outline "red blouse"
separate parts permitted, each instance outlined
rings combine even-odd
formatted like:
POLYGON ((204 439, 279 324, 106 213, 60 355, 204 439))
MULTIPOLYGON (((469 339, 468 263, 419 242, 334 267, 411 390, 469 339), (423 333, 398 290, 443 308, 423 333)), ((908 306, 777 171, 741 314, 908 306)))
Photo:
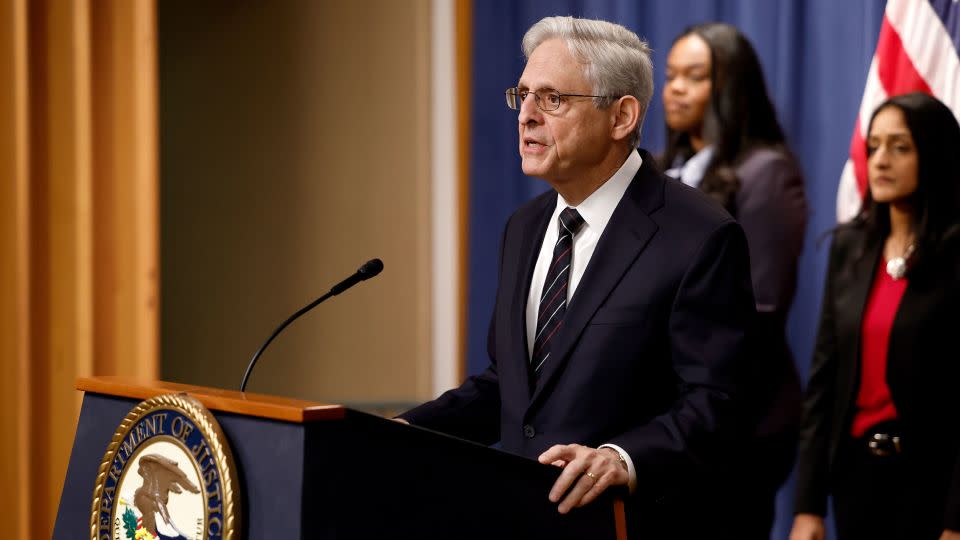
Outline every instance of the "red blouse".
POLYGON ((881 422, 897 418, 897 412, 891 397, 890 390, 886 382, 886 375, 888 348, 893 322, 907 285, 907 278, 895 280, 886 273, 886 260, 880 262, 866 304, 862 321, 860 385, 856 400, 856 412, 852 424, 851 433, 854 438, 862 437, 871 427, 881 422))

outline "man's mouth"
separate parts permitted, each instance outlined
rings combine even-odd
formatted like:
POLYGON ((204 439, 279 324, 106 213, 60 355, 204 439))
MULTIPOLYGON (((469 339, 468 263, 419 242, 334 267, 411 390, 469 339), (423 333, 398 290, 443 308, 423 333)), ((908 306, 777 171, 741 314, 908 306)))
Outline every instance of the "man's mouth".
POLYGON ((529 138, 523 138, 523 144, 525 147, 533 149, 546 146, 545 144, 535 139, 529 138))

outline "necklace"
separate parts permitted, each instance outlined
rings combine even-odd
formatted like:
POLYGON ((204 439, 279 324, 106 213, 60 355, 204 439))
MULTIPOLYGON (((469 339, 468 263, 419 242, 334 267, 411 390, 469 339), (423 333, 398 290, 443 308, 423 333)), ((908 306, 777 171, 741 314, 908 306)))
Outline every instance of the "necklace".
POLYGON ((907 264, 915 249, 915 244, 910 244, 904 251, 903 256, 895 257, 888 261, 886 265, 886 271, 893 280, 899 280, 905 276, 907 269, 907 264))

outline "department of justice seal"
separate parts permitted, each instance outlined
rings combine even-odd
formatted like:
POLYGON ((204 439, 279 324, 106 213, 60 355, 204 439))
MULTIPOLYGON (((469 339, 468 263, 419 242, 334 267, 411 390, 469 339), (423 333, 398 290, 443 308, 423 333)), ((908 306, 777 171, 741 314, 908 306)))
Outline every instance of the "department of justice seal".
POLYGON ((186 394, 166 394, 149 399, 136 406, 121 423, 106 451, 98 472, 91 511, 90 540, 182 540, 239 539, 240 501, 236 470, 227 440, 215 418, 200 402, 186 394))

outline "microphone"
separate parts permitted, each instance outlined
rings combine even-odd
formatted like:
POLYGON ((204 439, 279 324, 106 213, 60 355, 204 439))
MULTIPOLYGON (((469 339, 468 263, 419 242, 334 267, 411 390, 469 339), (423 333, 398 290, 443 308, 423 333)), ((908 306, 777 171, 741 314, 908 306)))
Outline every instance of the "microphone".
POLYGON ((328 294, 333 295, 337 295, 345 291, 360 282, 376 276, 383 270, 384 266, 381 260, 375 258, 362 265, 354 274, 333 286, 328 294))
POLYGON ((256 352, 249 363, 240 386, 240 392, 244 392, 246 386, 253 369, 259 357, 276 336, 295 320, 324 301, 333 296, 338 295, 360 282, 376 276, 383 270, 384 266, 380 259, 375 258, 365 263, 353 274, 331 288, 327 293, 300 309, 280 324, 256 352))

